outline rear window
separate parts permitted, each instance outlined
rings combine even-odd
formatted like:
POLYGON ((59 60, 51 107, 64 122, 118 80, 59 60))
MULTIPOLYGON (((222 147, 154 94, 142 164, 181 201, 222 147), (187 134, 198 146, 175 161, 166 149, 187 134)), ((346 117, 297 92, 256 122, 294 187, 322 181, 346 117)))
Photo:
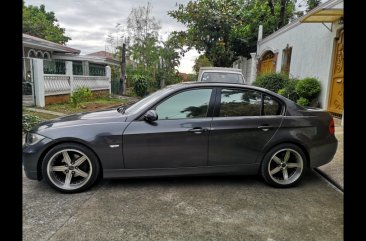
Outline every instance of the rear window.
POLYGON ((282 107, 280 103, 275 99, 267 95, 264 95, 263 104, 263 114, 266 115, 280 115, 281 113, 282 107))
POLYGON ((241 74, 230 73, 216 72, 204 72, 202 76, 202 82, 217 82, 236 83, 240 84, 245 83, 241 74))

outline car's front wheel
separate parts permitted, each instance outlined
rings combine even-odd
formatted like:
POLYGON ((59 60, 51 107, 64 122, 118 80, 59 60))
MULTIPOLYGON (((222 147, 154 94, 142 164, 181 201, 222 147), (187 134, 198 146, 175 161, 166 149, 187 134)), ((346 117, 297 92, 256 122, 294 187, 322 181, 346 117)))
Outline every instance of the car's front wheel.
POLYGON ((303 175, 306 164, 306 158, 302 150, 297 146, 289 143, 279 145, 271 149, 265 156, 262 162, 261 169, 261 174, 264 180, 269 184, 276 187, 290 187, 295 185, 299 183, 303 175))
POLYGON ((42 174, 48 184, 57 190, 66 193, 74 193, 83 191, 92 186, 96 180, 100 169, 98 160, 95 154, 89 149, 82 145, 71 143, 65 143, 53 147, 45 156, 42 165, 42 174))

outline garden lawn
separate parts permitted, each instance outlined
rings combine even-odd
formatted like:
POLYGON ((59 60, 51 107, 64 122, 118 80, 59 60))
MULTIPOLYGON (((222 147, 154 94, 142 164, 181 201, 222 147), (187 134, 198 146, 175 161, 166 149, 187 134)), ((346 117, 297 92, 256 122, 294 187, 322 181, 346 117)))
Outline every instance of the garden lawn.
POLYGON ((43 120, 48 120, 60 117, 58 116, 46 113, 36 112, 27 110, 23 110, 23 115, 26 114, 33 115, 38 117, 43 120))
POLYGON ((75 107, 73 107, 72 103, 68 102, 66 103, 52 104, 48 105, 43 109, 58 112, 66 114, 70 114, 84 112, 93 111, 101 109, 106 109, 116 107, 123 105, 125 105, 132 101, 137 101, 135 100, 124 98, 125 99, 116 98, 98 98, 90 101, 82 102, 81 102, 79 106, 75 107))

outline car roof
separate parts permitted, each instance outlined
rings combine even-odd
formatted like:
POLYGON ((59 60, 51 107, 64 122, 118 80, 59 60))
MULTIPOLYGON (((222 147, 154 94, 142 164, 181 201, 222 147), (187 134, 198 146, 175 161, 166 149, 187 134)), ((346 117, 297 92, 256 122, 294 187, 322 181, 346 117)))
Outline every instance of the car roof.
POLYGON ((220 67, 201 67, 200 70, 201 71, 218 72, 237 72, 241 73, 241 69, 236 68, 220 67))
POLYGON ((166 88, 169 88, 173 90, 190 88, 191 87, 197 87, 201 86, 206 87, 217 87, 238 88, 244 88, 253 90, 257 90, 262 92, 267 93, 278 98, 287 103, 291 102, 291 101, 281 95, 278 94, 274 92, 264 88, 246 84, 225 83, 223 82, 204 82, 190 81, 188 82, 184 82, 172 85, 166 86, 166 88))
POLYGON ((225 82, 205 82, 191 81, 189 82, 184 82, 168 86, 166 87, 170 87, 174 89, 190 87, 196 86, 215 87, 235 87, 246 88, 250 89, 264 91, 262 92, 275 93, 273 92, 263 88, 251 85, 244 84, 240 84, 225 82))

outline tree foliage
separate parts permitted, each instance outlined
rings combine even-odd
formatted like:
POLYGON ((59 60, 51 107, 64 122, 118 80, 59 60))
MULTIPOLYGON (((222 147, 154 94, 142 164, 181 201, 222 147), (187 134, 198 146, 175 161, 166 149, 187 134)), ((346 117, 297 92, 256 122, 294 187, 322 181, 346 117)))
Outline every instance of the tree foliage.
MULTIPOLYGON (((177 41, 173 41, 170 35, 166 41, 161 40, 162 38, 159 34, 160 24, 152 14, 152 6, 149 1, 146 6, 140 6, 132 8, 126 20, 126 28, 123 28, 121 23, 117 23, 114 31, 109 34, 106 39, 106 43, 112 47, 116 48, 115 55, 119 60, 121 57, 121 48, 118 43, 126 42, 127 46, 127 54, 134 64, 127 64, 127 76, 143 76, 148 84, 148 93, 167 84, 175 83, 180 80, 176 68, 180 63, 180 56, 179 51, 182 46, 177 41)), ((127 77, 130 81, 134 82, 131 78, 127 77)))
POLYGON ((151 15, 152 7, 151 3, 148 1, 146 6, 140 6, 136 8, 133 8, 128 16, 127 21, 127 28, 129 35, 132 39, 133 42, 137 42, 141 41, 143 42, 149 38, 158 38, 158 32, 161 28, 160 22, 156 20, 154 16, 151 15))
POLYGON ((309 12, 310 11, 321 4, 321 0, 307 0, 306 3, 307 3, 307 7, 306 12, 309 12))
POLYGON ((168 15, 187 26, 187 31, 174 32, 174 36, 178 39, 177 42, 182 42, 191 48, 195 48, 200 52, 204 52, 210 61, 216 66, 229 67, 240 56, 247 56, 256 49, 258 26, 263 24, 264 33, 264 37, 272 33, 287 24, 291 20, 297 17, 299 13, 295 12, 295 4, 296 0, 201 0, 196 1, 192 0, 185 5, 180 3, 177 10, 168 11, 168 15))
POLYGON ((29 5, 30 6, 25 6, 23 1, 23 33, 25 33, 57 43, 64 44, 68 42, 71 38, 65 35, 65 29, 60 27, 56 18, 54 12, 46 12, 44 4, 40 5, 40 7, 29 5))
POLYGON ((213 65, 211 61, 204 55, 201 55, 195 59, 195 62, 193 68, 196 73, 197 75, 198 73, 200 68, 203 67, 212 67, 213 65))

